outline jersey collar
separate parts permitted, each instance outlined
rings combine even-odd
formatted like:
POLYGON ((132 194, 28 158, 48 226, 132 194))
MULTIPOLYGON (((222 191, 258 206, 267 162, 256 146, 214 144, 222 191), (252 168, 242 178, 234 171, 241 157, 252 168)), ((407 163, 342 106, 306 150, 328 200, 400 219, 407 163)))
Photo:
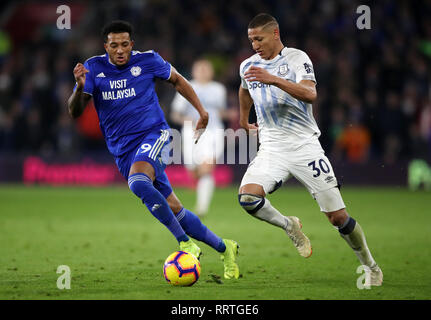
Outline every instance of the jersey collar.
POLYGON ((280 56, 284 56, 285 54, 286 53, 282 51, 286 51, 284 50, 288 48, 284 47, 283 47, 279 53, 278 55, 280 56))
POLYGON ((286 55, 286 51, 287 49, 286 47, 282 47, 284 48, 273 58, 269 60, 267 60, 261 59, 261 61, 268 64, 269 63, 273 63, 273 62, 278 60, 281 57, 286 55))
POLYGON ((121 66, 120 67, 114 64, 110 61, 109 56, 106 52, 105 55, 105 56, 108 63, 114 68, 118 70, 122 70, 130 66, 132 58, 134 56, 132 53, 129 60, 125 65, 121 66))

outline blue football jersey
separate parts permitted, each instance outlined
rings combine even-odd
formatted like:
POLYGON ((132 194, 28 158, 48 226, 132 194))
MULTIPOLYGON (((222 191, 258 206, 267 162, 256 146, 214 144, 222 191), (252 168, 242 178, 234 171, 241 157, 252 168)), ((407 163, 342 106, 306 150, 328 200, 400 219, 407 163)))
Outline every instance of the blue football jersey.
POLYGON ((157 95, 155 91, 155 80, 159 78, 165 80, 169 79, 172 66, 156 52, 151 50, 146 52, 132 51, 130 59, 126 65, 118 67, 110 62, 107 54, 93 57, 87 60, 84 64, 85 68, 90 71, 86 74, 86 79, 83 92, 92 95, 95 107, 98 114, 100 126, 109 150, 115 157, 119 157, 136 148, 142 134, 156 128, 169 128, 163 112, 160 107, 157 95))

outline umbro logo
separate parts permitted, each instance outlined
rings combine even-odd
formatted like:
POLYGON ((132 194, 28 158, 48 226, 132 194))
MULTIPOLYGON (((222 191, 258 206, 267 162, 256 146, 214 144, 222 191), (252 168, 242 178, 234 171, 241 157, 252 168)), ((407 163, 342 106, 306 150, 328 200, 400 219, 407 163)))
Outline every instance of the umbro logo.
POLYGON ((105 77, 104 73, 102 72, 100 73, 95 77, 105 77))
POLYGON ((334 179, 334 177, 332 176, 327 176, 324 180, 328 183, 332 182, 334 179))

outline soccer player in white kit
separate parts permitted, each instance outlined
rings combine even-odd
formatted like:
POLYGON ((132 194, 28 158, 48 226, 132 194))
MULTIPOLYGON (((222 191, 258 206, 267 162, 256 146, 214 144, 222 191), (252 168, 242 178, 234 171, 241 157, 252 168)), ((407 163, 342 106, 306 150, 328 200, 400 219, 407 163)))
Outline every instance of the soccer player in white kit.
POLYGON ((371 254, 361 227, 347 212, 339 190, 339 186, 332 167, 319 142, 320 132, 312 113, 312 103, 317 97, 315 76, 312 63, 306 53, 298 49, 285 47, 281 41, 278 24, 275 18, 263 12, 252 19, 248 27, 248 37, 256 54, 242 62, 240 66, 241 85, 239 89, 240 115, 240 125, 248 131, 257 129, 261 145, 257 154, 250 164, 242 180, 239 191, 239 204, 252 216, 285 230, 302 257, 309 257, 312 253, 311 242, 301 230, 302 226, 298 218, 294 216, 284 216, 265 198, 268 193, 272 193, 288 179, 293 176, 306 187, 331 222, 354 251, 366 271, 365 286, 373 285, 378 286, 382 284, 383 274, 371 254), (254 102, 257 118, 257 125, 249 124, 249 111, 254 102))
POLYGON ((224 127, 222 119, 226 114, 227 95, 225 86, 219 82, 213 81, 214 71, 211 62, 205 59, 200 59, 195 61, 192 67, 192 79, 190 82, 197 95, 209 114, 209 121, 206 130, 200 138, 197 144, 191 143, 194 132, 195 122, 199 119, 199 115, 190 103, 181 95, 177 93, 172 102, 172 107, 171 120, 178 124, 184 125, 182 132, 182 141, 184 162, 186 167, 194 176, 198 180, 196 190, 196 201, 195 210, 196 214, 202 216, 206 214, 209 208, 215 187, 215 183, 213 175, 216 161, 223 153, 224 149, 224 127))

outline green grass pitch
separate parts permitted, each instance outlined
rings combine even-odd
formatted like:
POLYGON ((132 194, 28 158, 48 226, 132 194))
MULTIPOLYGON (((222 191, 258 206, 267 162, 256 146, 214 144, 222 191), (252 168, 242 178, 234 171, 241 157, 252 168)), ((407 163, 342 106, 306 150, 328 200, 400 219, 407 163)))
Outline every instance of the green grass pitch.
MULTIPOLYGON (((372 253, 384 272, 384 286, 375 288, 359 290, 356 285, 359 276, 356 272, 359 263, 355 255, 319 210, 317 205, 304 188, 284 187, 268 198, 283 213, 300 217, 305 232, 313 243, 313 255, 308 259, 301 258, 283 231, 250 217, 237 204, 236 188, 220 189, 215 192, 210 212, 202 221, 220 236, 237 240, 241 246, 239 260, 241 279, 228 281, 217 278, 223 274, 223 266, 218 253, 200 242, 204 254, 201 259, 202 273, 198 282, 192 287, 173 287, 164 280, 162 270, 164 259, 178 248, 175 240, 164 226, 157 221, 128 189, 126 185, 106 188, 31 187, 4 185, 0 187, 0 299, 180 299, 184 300, 203 299, 255 300, 260 299, 282 300, 291 299, 430 299, 431 295, 431 194, 424 191, 412 192, 402 188, 360 188, 344 187, 342 193, 349 212, 363 227, 372 253), (68 265, 71 270, 71 290, 58 290, 56 283, 59 276, 56 272, 59 265, 68 265)), ((195 196, 192 190, 177 189, 176 193, 186 207, 192 208, 195 196)))

